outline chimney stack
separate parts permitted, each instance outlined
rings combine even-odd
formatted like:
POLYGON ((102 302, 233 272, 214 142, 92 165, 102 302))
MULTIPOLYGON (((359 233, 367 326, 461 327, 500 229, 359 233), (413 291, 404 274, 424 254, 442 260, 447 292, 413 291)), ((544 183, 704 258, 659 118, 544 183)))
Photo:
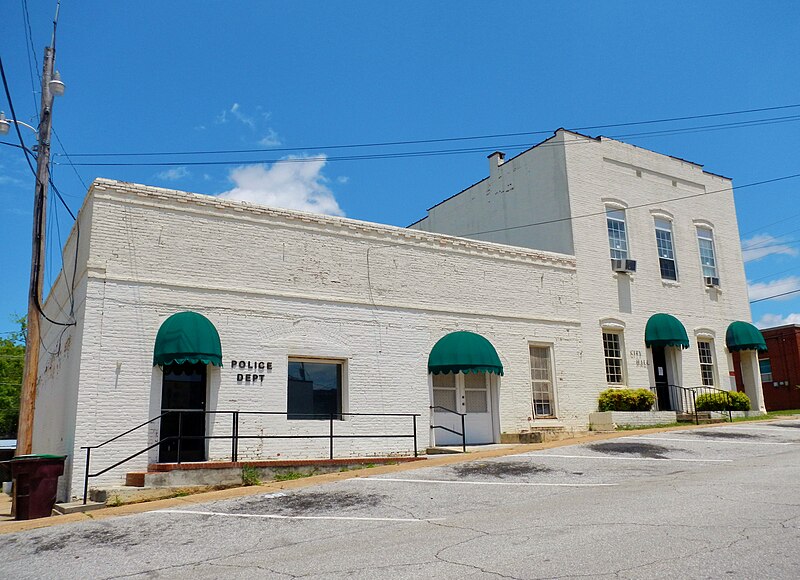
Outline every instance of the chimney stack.
POLYGON ((505 156, 504 152, 496 151, 488 156, 490 168, 490 177, 493 178, 499 176, 499 168, 504 162, 505 156))

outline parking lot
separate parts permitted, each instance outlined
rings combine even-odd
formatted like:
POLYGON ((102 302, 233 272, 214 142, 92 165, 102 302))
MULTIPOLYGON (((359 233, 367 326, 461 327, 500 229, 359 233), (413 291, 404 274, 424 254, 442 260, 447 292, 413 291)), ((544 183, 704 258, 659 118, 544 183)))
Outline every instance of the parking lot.
POLYGON ((625 437, 437 467, 422 467, 378 476, 362 470, 356 478, 303 488, 0 536, 0 578, 233 578, 336 577, 373 578, 563 578, 572 576, 630 578, 797 578, 800 561, 800 421, 786 420, 769 423, 743 423, 641 435, 634 431, 625 437))

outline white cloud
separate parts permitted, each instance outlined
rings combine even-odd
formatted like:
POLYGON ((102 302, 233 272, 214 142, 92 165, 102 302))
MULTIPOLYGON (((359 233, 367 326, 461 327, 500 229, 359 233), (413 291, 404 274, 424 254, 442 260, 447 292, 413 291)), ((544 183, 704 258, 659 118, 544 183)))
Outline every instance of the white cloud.
POLYGON ((780 254, 794 256, 798 254, 798 250, 788 244, 784 244, 781 239, 775 237, 769 234, 758 234, 750 238, 742 241, 742 250, 744 262, 756 261, 768 256, 780 254))
POLYGON ((246 201, 261 205, 300 210, 343 217, 344 213, 337 202, 333 193, 325 184, 329 180, 321 173, 327 161, 324 156, 304 162, 292 162, 300 157, 291 156, 270 166, 260 164, 241 166, 231 171, 229 177, 235 185, 233 189, 219 194, 222 198, 246 201))
POLYGON ((162 171, 156 174, 156 177, 160 179, 170 181, 174 181, 179 180, 186 177, 190 175, 189 171, 186 167, 180 166, 162 171))
POLYGON ((761 329, 792 324, 800 324, 800 313, 791 313, 787 315, 772 314, 768 313, 763 315, 760 319, 755 322, 756 326, 761 329))
POLYGON ((337 177, 337 182, 341 184, 345 184, 349 182, 350 178, 347 176, 341 176, 337 177))
POLYGON ((235 118, 243 124, 251 128, 251 129, 255 129, 255 121, 251 116, 247 115, 242 112, 241 107, 239 103, 234 103, 230 109, 230 113, 234 115, 235 118))
POLYGON ((281 145, 280 139, 277 133, 273 128, 269 128, 267 133, 260 141, 259 139, 259 144, 265 147, 275 147, 281 145))
MULTIPOLYGON (((779 278, 768 282, 748 284, 748 289, 749 299, 752 301, 800 289, 800 277, 796 276, 787 276, 789 277, 779 278)), ((775 299, 792 299, 795 295, 790 295, 785 297, 775 299)))

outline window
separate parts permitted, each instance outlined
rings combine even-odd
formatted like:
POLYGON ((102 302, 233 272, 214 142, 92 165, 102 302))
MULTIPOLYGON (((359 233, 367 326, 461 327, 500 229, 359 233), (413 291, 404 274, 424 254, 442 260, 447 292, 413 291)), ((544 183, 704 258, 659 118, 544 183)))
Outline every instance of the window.
POLYGON ((288 365, 288 382, 287 405, 288 419, 306 419, 327 420, 332 415, 337 419, 341 419, 342 405, 342 391, 343 363, 339 361, 331 361, 307 359, 290 359, 288 365))
POLYGON ((715 386, 715 374, 713 353, 712 344, 710 341, 702 340, 697 341, 699 355, 702 386, 715 386))
POLYGON ((535 346, 531 345, 530 349, 532 400, 534 417, 551 417, 555 416, 553 400, 553 388, 551 354, 550 348, 545 346, 535 346))
POLYGON ((769 382, 773 381, 771 365, 770 359, 760 359, 759 362, 760 371, 762 383, 769 382))
POLYGON ((697 227, 697 232, 703 277, 718 277, 718 273, 715 255, 713 233, 711 229, 703 227, 697 227))
MULTIPOLYGON (((440 407, 451 411, 458 412, 457 406, 456 387, 456 373, 448 373, 446 374, 438 374, 432 376, 433 386, 433 406, 440 407)), ((442 411, 442 409, 435 409, 438 411, 442 411)))
POLYGON ((607 221, 607 226, 610 250, 611 258, 624 260, 628 258, 628 244, 626 230, 625 214, 624 210, 614 210, 610 209, 606 211, 607 221))
POLYGON ((667 280, 677 280, 677 272, 672 234, 672 224, 669 220, 655 218, 655 231, 659 260, 661 278, 667 280))
POLYGON ((621 336, 621 333, 602 332, 605 360, 606 378, 608 384, 624 384, 621 336))

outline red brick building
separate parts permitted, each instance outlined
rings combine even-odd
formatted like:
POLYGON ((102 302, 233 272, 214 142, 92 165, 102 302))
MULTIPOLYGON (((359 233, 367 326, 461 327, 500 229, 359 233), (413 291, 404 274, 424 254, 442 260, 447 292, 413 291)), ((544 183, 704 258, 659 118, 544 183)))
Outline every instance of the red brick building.
MULTIPOLYGON (((765 405, 768 411, 773 411, 787 409, 800 409, 800 325, 788 325, 761 330, 767 346, 767 352, 759 352, 759 360, 765 405)), ((734 351, 733 356, 736 379, 737 391, 744 391, 739 362, 739 353, 734 351)))

